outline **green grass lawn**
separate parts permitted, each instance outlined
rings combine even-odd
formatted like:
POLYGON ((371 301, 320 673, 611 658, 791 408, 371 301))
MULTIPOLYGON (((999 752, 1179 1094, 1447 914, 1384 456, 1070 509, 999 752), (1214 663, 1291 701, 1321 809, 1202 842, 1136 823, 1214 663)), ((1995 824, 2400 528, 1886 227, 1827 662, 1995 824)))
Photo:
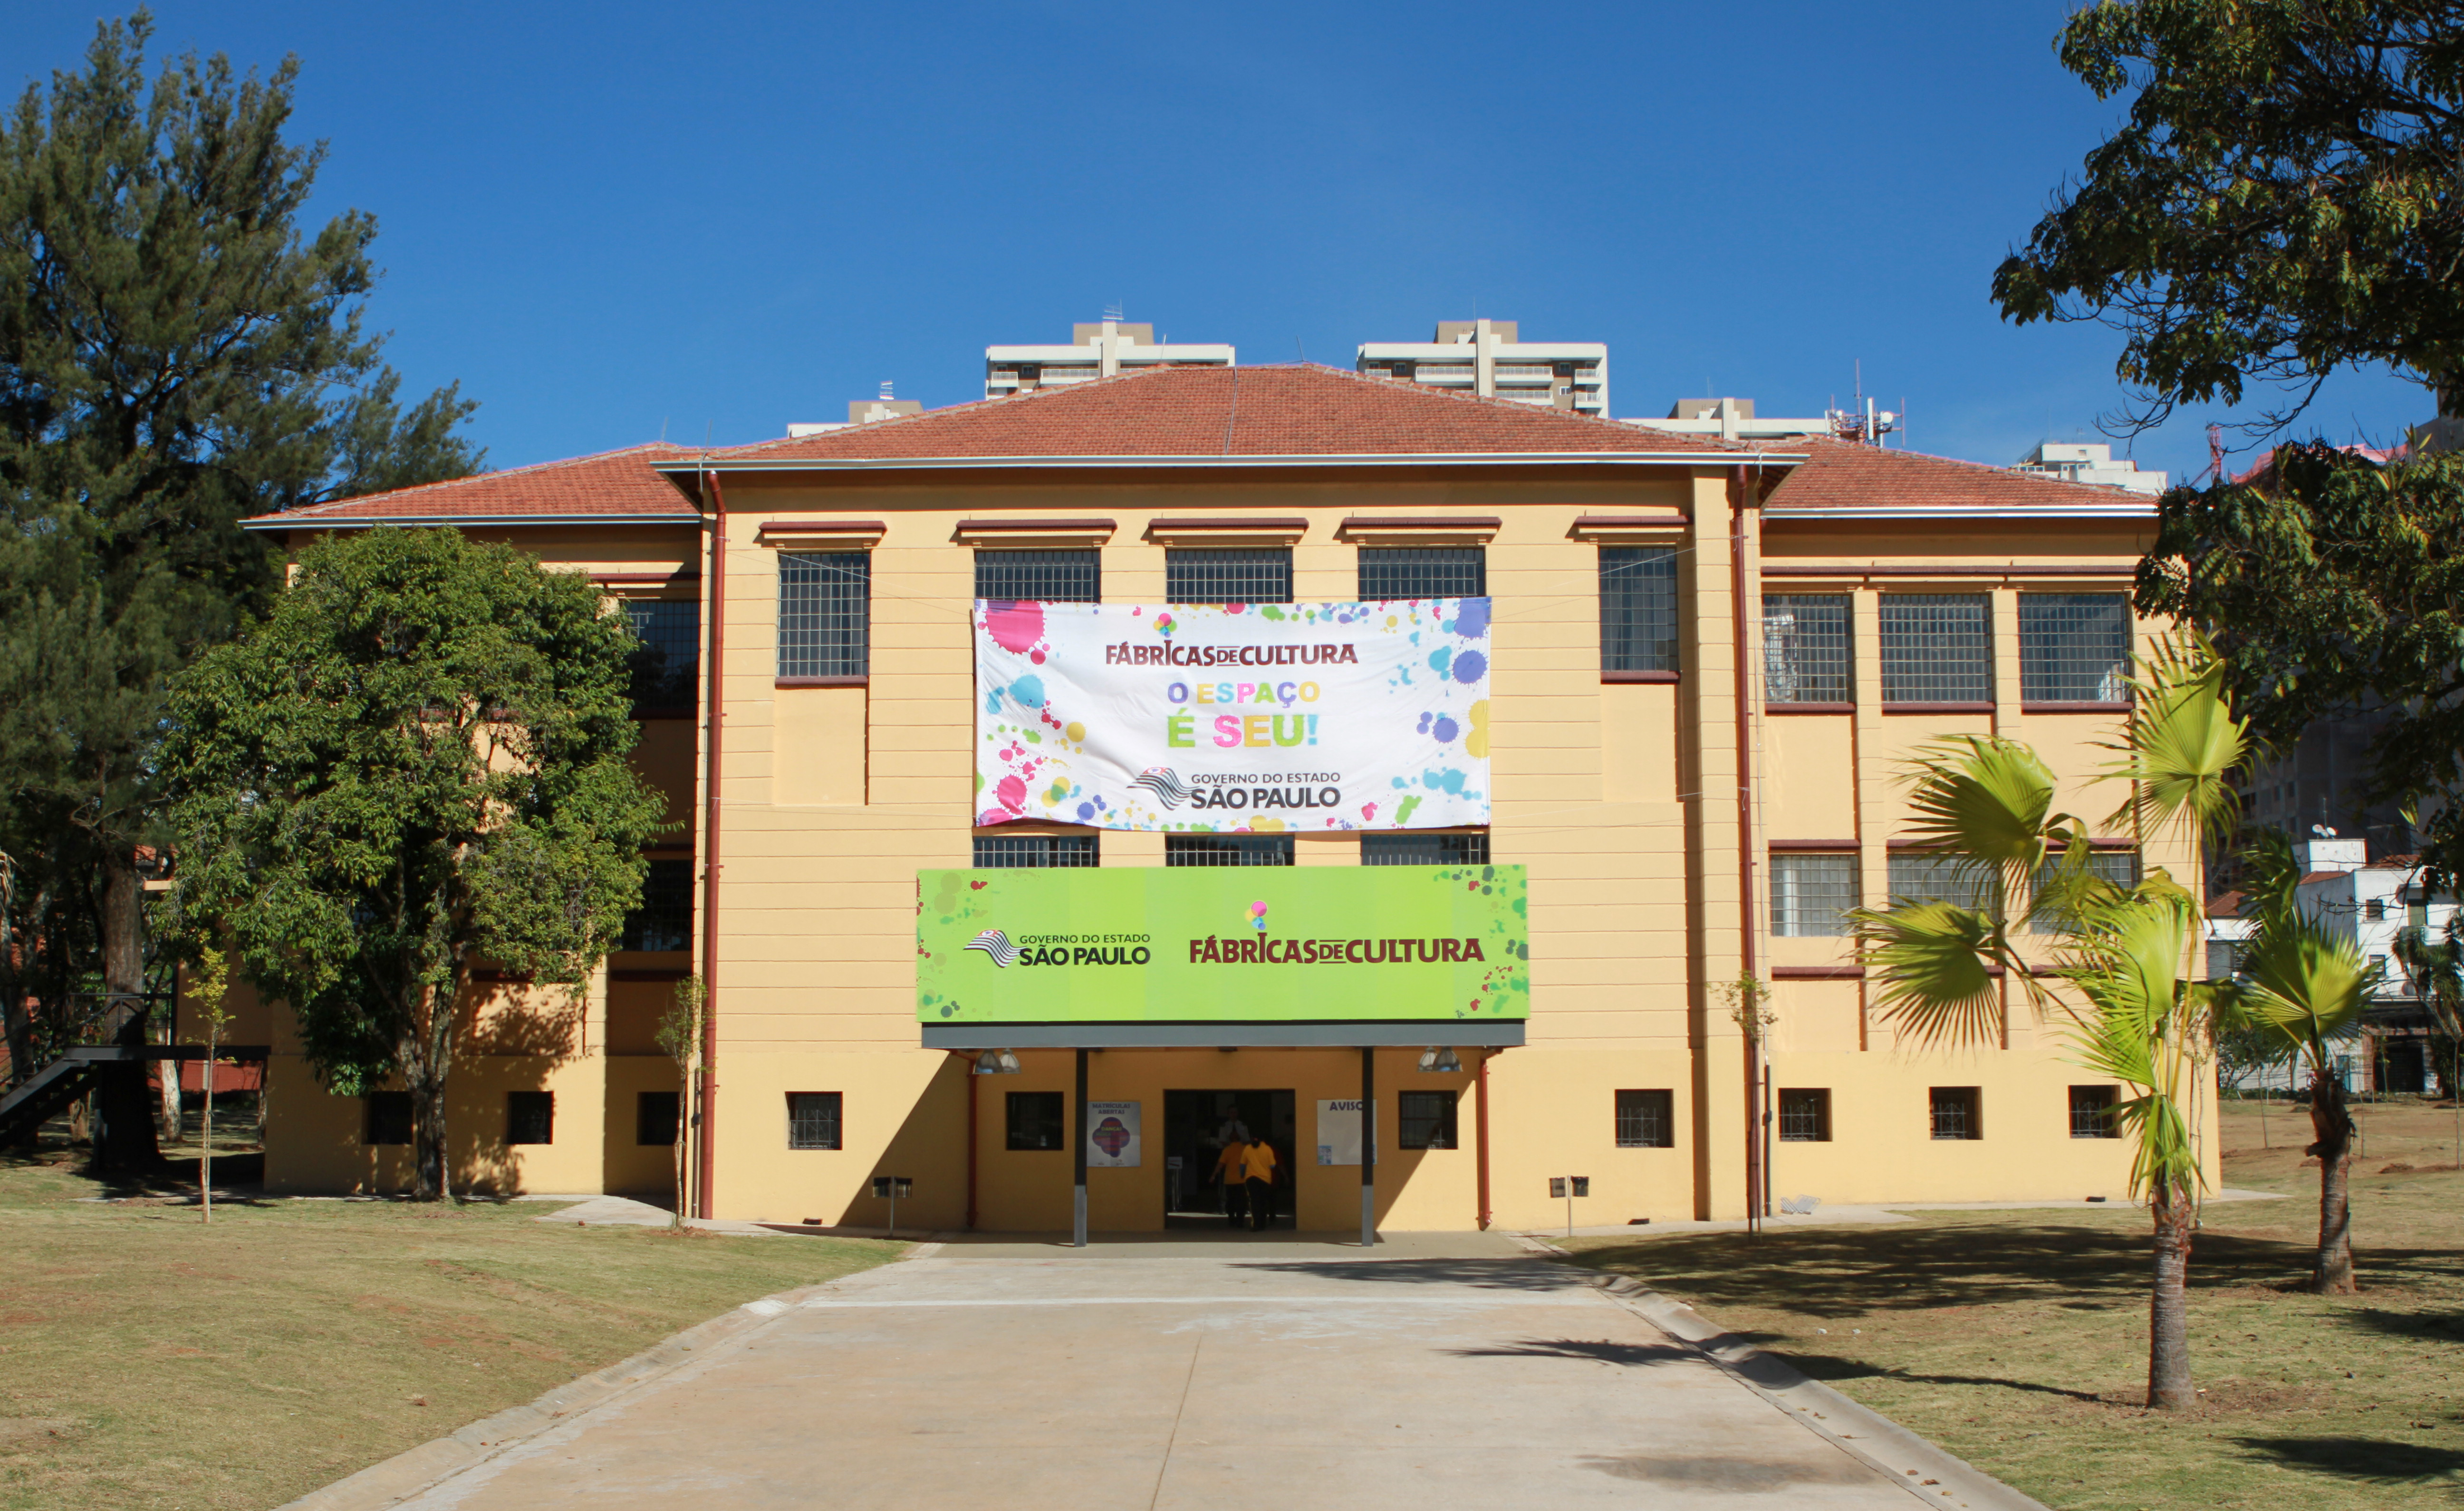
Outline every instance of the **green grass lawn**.
POLYGON ((580 1228, 532 1220, 556 1208, 537 1202, 416 1206, 390 1202, 294 1200, 220 1204, 209 1228, 192 1206, 143 1200, 107 1204, 54 1152, 0 1165, 0 1508, 265 1509, 631 1354, 674 1332, 759 1296, 845 1275, 893 1257, 904 1245, 815 1237, 672 1236, 661 1230, 580 1228))
POLYGON ((2271 1112, 2263 1140, 2256 1112, 2236 1106, 2224 1115, 2227 1186, 2286 1193, 2292 1200, 2211 1204, 2193 1253, 2190 1337, 2203 1410, 2180 1416, 2145 1411, 2148 1229, 2143 1213, 1929 1213, 1903 1226, 1803 1228, 1763 1235, 1680 1235, 1652 1240, 1573 1240, 1578 1262, 1636 1276, 2053 1507, 2125 1511, 2299 1504, 2313 1511, 2456 1507, 2464 1499, 2464 1174, 2456 1173, 2453 1112, 2401 1103, 2360 1109, 2368 1154, 2356 1165, 2354 1232, 2364 1289, 2357 1297, 2321 1298, 2301 1292, 2317 1233, 2317 1169, 2300 1167, 2307 1119, 2271 1112))

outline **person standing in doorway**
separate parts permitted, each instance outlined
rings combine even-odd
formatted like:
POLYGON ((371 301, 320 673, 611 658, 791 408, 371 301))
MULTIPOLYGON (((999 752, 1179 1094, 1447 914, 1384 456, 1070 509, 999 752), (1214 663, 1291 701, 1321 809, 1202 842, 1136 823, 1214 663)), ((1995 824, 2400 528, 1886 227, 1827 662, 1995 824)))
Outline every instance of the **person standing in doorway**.
POLYGON ((1244 1200, 1245 1183, 1244 1155, 1248 1146, 1244 1129, 1236 1127, 1228 1132, 1217 1163, 1215 1175, 1223 1192, 1225 1214, 1237 1227, 1245 1214, 1244 1200))
POLYGON ((1251 1141, 1243 1146, 1243 1173, 1244 1178, 1252 1231, 1264 1231, 1272 1225, 1274 1215, 1272 1187, 1277 1158, 1272 1146, 1263 1141, 1251 1141))

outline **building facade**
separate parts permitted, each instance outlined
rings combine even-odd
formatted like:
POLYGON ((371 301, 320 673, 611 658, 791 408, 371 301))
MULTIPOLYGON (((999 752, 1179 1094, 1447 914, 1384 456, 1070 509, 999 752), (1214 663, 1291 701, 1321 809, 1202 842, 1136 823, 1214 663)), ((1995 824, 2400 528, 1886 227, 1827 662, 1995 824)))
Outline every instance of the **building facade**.
MULTIPOLYGON (((1206 1161, 1233 1122, 1278 1149, 1275 1217, 1307 1230, 1351 1228, 1363 1187, 1335 1125, 1372 1075, 1376 1220, 1397 1230, 1542 1225, 1567 1216, 1551 1181, 1582 1177, 1577 1222, 1738 1216, 1773 1195, 1840 1201, 2123 1196, 2128 1150, 2098 1114, 2117 1096, 2014 998, 1998 1043, 1946 1053, 1903 1042, 1869 997, 1840 911, 1949 885, 1904 843, 1903 761, 1947 734, 2003 734, 2034 742, 2064 780, 2060 808, 2104 813, 2117 795, 2086 790, 2127 707, 2121 679, 2153 633, 2128 614, 2130 574, 2154 524, 2145 498, 1816 437, 1768 445, 1687 435, 1313 367, 1169 367, 717 452, 651 447, 349 501, 255 522, 288 538, 382 524, 451 525, 597 579, 664 655, 642 690, 641 769, 670 794, 674 834, 655 854, 643 913, 578 1009, 483 981, 451 1121, 457 1184, 667 1194, 674 1137, 691 1140, 693 1208, 715 1216, 879 1226, 881 1178, 910 1179, 901 1222, 1009 1231, 1066 1231, 1089 1106, 1143 1108, 1140 1162, 1088 1172, 1090 1226, 1132 1231, 1210 1221, 1206 1161), (1041 820, 983 822, 973 627, 979 600, 1140 605, 1382 603, 1445 598, 1487 602, 1486 824, 1177 834, 1041 820), (1528 882, 1528 1018, 1450 1034, 1444 1002, 1400 1028, 1325 1010, 1163 1038, 1093 1021, 957 1043, 918 1008, 920 875, 1001 870, 1006 887, 1060 886, 1073 870, 1227 865, 1308 868, 1339 898, 1370 865, 1518 867, 1528 882), (650 1034, 681 979, 697 974, 711 996, 713 1070, 686 1099, 650 1034), (1720 990, 1747 974, 1772 983, 1776 1018, 1757 1052, 1720 990)), ((389 1189, 405 1182, 407 1150, 386 1104, 325 1091, 275 1009, 249 1026, 273 1042, 267 1178, 273 1190, 389 1189)), ((2107 841, 2116 875, 2187 861, 2107 841)))
POLYGON ((985 350, 985 397, 989 399, 1088 382, 1162 366, 1233 367, 1237 349, 1227 344, 1156 342, 1153 324, 1106 320, 1073 324, 1070 344, 988 346, 985 350))
POLYGON ((1580 342, 1523 342, 1516 320, 1439 321, 1429 343, 1364 343, 1357 348, 1355 370, 1361 374, 1595 417, 1608 416, 1608 356, 1606 344, 1580 342))

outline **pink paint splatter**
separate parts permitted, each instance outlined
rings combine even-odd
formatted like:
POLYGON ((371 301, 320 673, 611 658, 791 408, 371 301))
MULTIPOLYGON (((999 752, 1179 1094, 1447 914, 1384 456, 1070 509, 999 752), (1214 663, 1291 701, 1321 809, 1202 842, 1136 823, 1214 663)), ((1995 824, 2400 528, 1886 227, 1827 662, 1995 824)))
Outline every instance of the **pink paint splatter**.
POLYGON ((997 799, 1010 814, 1015 815, 1023 810, 1026 793, 1024 780, 1019 775, 1010 775, 1002 777, 996 787, 997 799))
POLYGON ((1044 611, 1041 603, 1033 602, 1019 602, 988 609, 987 630, 999 646, 1013 652, 1025 652, 1042 638, 1044 630, 1044 611))
POLYGON ((1362 804, 1361 814, 1365 821, 1374 821, 1377 805, 1374 802, 1362 804))

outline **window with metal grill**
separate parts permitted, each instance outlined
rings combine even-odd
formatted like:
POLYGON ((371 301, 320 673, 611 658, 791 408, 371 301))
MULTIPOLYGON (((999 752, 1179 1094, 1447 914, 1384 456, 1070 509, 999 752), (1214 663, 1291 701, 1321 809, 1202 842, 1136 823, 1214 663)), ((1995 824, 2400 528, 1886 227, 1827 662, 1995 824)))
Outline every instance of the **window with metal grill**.
POLYGON ((2028 701, 2121 703, 2128 698, 2127 679, 2131 669, 2129 615, 2124 595, 2025 593, 2018 596, 2022 698, 2028 701))
POLYGON ((1011 1150, 1058 1151, 1067 1148, 1064 1094, 1057 1091, 1008 1092, 1006 1098, 1006 1149, 1011 1150))
POLYGON ((1849 932, 1844 913, 1859 905, 1858 856, 1842 853, 1775 853, 1770 858, 1771 930, 1776 937, 1837 937, 1849 932))
POLYGON ((1091 549, 1001 550, 979 549, 975 553, 975 595, 979 600, 1086 602, 1101 602, 1100 553, 1091 549))
POLYGON ((2114 1115, 2119 1103, 2118 1088, 2110 1085, 2073 1085, 2068 1088, 2070 1136, 2075 1139, 2119 1138, 2121 1133, 2114 1115))
POLYGON ((1429 832, 1371 832, 1362 834, 1360 863, 1364 865, 1440 865, 1490 864, 1489 834, 1485 831, 1462 833, 1429 832))
MULTIPOLYGON (((2139 857, 2135 850, 2097 850, 2088 855, 2084 869, 2086 876, 2126 892, 2139 884, 2139 857)), ((2047 890, 2055 884, 2061 863, 2058 858, 2048 858, 2035 872, 2031 884, 2039 900, 2035 928, 2039 931, 2058 931, 2067 925, 2069 914, 2047 890)))
POLYGON ((1618 1148, 1673 1148, 1673 1092, 1668 1089, 1620 1089, 1616 1092, 1616 1141, 1618 1148))
POLYGON ((1398 1146, 1405 1150, 1451 1150, 1459 1147, 1457 1129, 1457 1093, 1452 1090, 1434 1091, 1406 1091, 1399 1094, 1399 1118, 1398 1146))
POLYGON ((365 1120, 363 1142, 371 1146, 409 1145, 413 1138, 413 1117, 411 1097, 407 1091, 382 1091, 368 1093, 364 1099, 365 1120))
POLYGON ((1291 602, 1291 551, 1279 548, 1168 549, 1166 556, 1168 603, 1280 603, 1291 602))
POLYGON ((1779 1092, 1779 1138, 1785 1142, 1831 1142, 1831 1091, 1826 1088, 1781 1088, 1779 1092))
POLYGON ((869 675, 869 556, 867 552, 782 554, 779 559, 780 586, 778 636, 779 677, 864 677, 869 675))
POLYGON ((637 713, 690 712, 696 707, 699 642, 699 602, 692 601, 629 599, 623 601, 623 608, 639 643, 628 658, 630 694, 637 713))
POLYGON ((637 1146, 672 1147, 677 1138, 680 1125, 680 1093, 673 1091, 648 1091, 637 1093, 637 1146))
POLYGON ((692 861, 688 860, 651 860, 644 880, 640 906, 627 915, 619 946, 623 951, 673 952, 689 949, 693 903, 692 861))
POLYGON ((1676 671, 1679 667, 1676 553, 1667 547, 1600 547, 1599 559, 1601 669, 1605 671, 1676 671))
POLYGON ((1929 1091, 1930 1135, 1934 1140, 1975 1140, 1981 1138, 1980 1093, 1977 1087, 1930 1087, 1929 1091))
POLYGON ((507 1093, 506 1144, 511 1145, 548 1145, 553 1143, 554 1093, 546 1091, 514 1091, 507 1093))
POLYGON ((1766 595, 1763 603, 1767 700, 1771 704, 1845 703, 1854 701, 1852 668, 1851 601, 1848 595, 1766 595))
POLYGON ((1100 863, 1098 837, 1095 833, 1073 834, 1000 836, 976 836, 973 842, 973 863, 976 868, 999 868, 1058 866, 1097 866, 1100 863))
POLYGON ((1295 840, 1291 834, 1244 835, 1239 834, 1175 834, 1165 836, 1165 856, 1167 866, 1289 866, 1295 863, 1295 840))
POLYGON ((792 1150, 838 1150, 842 1148, 842 1092, 787 1092, 786 1096, 788 1126, 788 1147, 792 1150))
POLYGON ((1989 703, 1993 698, 1990 595, 1981 594, 1886 594, 1880 597, 1879 613, 1883 699, 1885 703, 1933 702, 1989 703))
POLYGON ((1486 596, 1485 548, 1456 547, 1359 548, 1357 569, 1358 599, 1363 602, 1397 601, 1486 596))
POLYGON ((1984 868, 1968 866, 1952 857, 1916 853, 1892 853, 1887 860, 1887 885, 1893 906, 1936 900, 1972 909, 1987 909, 1998 889, 1993 873, 1984 868))

